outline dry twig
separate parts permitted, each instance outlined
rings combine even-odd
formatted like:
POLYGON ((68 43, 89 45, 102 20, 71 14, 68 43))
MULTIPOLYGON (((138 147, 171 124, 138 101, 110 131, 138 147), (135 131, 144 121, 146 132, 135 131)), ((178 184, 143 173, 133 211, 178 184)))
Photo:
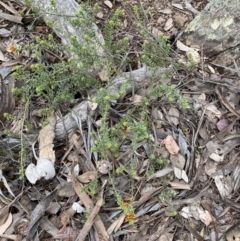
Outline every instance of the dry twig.
POLYGON ((87 220, 79 234, 76 240, 77 241, 84 241, 94 222, 94 220, 98 213, 100 209, 103 202, 103 196, 104 188, 107 182, 107 180, 106 179, 102 186, 98 201, 97 200, 96 204, 87 220))

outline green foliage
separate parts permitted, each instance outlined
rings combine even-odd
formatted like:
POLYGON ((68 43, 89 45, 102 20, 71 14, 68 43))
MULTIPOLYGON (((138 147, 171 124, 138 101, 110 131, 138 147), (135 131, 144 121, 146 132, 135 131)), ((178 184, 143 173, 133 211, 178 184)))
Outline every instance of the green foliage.
MULTIPOLYGON (((91 8, 85 4, 81 4, 81 7, 74 17, 71 18, 71 23, 80 29, 84 33, 82 42, 78 41, 76 37, 72 35, 70 37, 70 44, 67 46, 63 45, 54 39, 54 36, 50 34, 45 38, 36 37, 34 43, 28 44, 20 51, 29 50, 34 56, 34 61, 31 65, 29 70, 24 70, 22 66, 17 66, 14 75, 16 79, 25 83, 21 88, 16 88, 12 89, 12 93, 21 97, 22 102, 27 106, 30 99, 43 98, 47 103, 39 110, 39 114, 46 118, 52 110, 57 110, 62 103, 73 103, 75 94, 81 91, 87 90, 94 86, 98 93, 92 101, 98 104, 99 115, 101 119, 101 125, 97 132, 90 133, 94 140, 93 152, 98 152, 100 159, 106 159, 110 151, 117 158, 120 143, 129 138, 132 150, 137 151, 139 141, 149 140, 149 124, 148 114, 150 102, 149 96, 156 97, 158 100, 166 96, 169 102, 178 101, 181 107, 185 108, 189 106, 186 101, 173 86, 161 84, 156 87, 154 78, 150 79, 148 87, 149 95, 142 97, 141 104, 137 105, 132 104, 117 123, 109 124, 109 110, 111 106, 111 101, 125 95, 128 85, 134 81, 130 78, 126 83, 122 85, 118 94, 110 95, 108 89, 111 83, 111 79, 114 74, 121 74, 119 70, 122 65, 127 65, 131 60, 130 55, 128 54, 130 46, 130 38, 123 33, 124 26, 123 21, 125 13, 124 9, 117 9, 109 19, 105 21, 103 29, 105 42, 104 46, 101 45, 95 32, 92 27, 94 20, 94 15, 98 10, 98 3, 91 8), (45 50, 55 53, 59 51, 68 53, 71 57, 60 62, 52 63, 47 63, 44 60, 44 54, 45 50), (104 83, 100 83, 98 74, 103 68, 108 80, 104 83), (104 54, 100 55, 96 50, 96 46, 101 46, 104 50, 104 54), (120 31, 122 34, 116 37, 116 31, 120 31)), ((170 65, 169 57, 171 48, 166 36, 160 34, 157 39, 153 38, 148 29, 141 27, 141 14, 136 4, 133 8, 135 17, 139 28, 139 35, 144 40, 139 48, 141 49, 139 58, 134 61, 146 64, 154 70, 160 67, 165 67, 170 65)), ((134 221, 133 194, 128 203, 124 201, 112 181, 116 199, 119 206, 126 215, 126 220, 132 223, 134 221)), ((116 174, 120 174, 127 170, 133 180, 138 174, 132 155, 123 166, 116 167, 116 174)), ((145 175, 150 175, 157 169, 161 169, 170 161, 159 158, 154 154, 150 155, 151 164, 145 175)), ((83 189, 94 196, 98 193, 98 182, 96 178, 88 185, 83 189)), ((26 152, 22 144, 20 168, 20 178, 24 177, 24 159, 26 152)), ((31 129, 32 125, 24 120, 21 132, 25 128, 31 129)), ((169 193, 163 193, 161 198, 165 200, 173 198, 169 193)), ((160 77, 167 78, 171 76, 172 72, 166 72, 160 77)), ((53 23, 49 21, 45 22, 49 27, 53 28, 53 23)), ((52 10, 55 6, 55 1, 51 0, 50 3, 52 10)), ((134 183, 132 180, 132 189, 134 189, 134 183)), ((173 208, 170 213, 174 214, 173 208)), ((6 115, 7 119, 12 117, 6 115)))
POLYGON ((139 9, 137 5, 134 5, 133 8, 134 15, 139 22, 141 20, 140 15, 139 9))
MULTIPOLYGON (((71 59, 59 63, 49 64, 38 62, 31 65, 29 71, 24 71, 22 67, 18 66, 13 76, 18 80, 29 83, 20 88, 14 88, 12 92, 18 95, 36 97, 43 97, 48 102, 48 113, 53 109, 58 108, 59 104, 64 103, 67 99, 71 104, 74 100, 74 96, 77 91, 86 89, 92 86, 99 86, 99 82, 96 78, 96 76, 91 69, 88 68, 91 66, 96 65, 96 53, 93 46, 87 49, 87 47, 78 43, 72 35, 71 40, 72 45, 68 48, 79 57, 73 61, 71 59), (80 63, 81 58, 81 65, 80 63)), ((26 45, 25 48, 33 51, 35 57, 41 59, 44 50, 63 50, 64 48, 62 45, 55 42, 52 35, 48 35, 47 39, 36 38, 36 44, 26 45)))
POLYGON ((171 189, 166 187, 166 189, 165 187, 159 196, 159 198, 166 206, 167 204, 167 210, 171 216, 176 216, 177 214, 177 212, 175 208, 173 207, 172 200, 177 194, 177 192, 171 189))
POLYGON ((194 61, 193 56, 191 52, 190 51, 187 55, 188 61, 189 61, 189 65, 187 67, 188 71, 190 71, 191 72, 196 70, 197 68, 197 63, 194 61))
MULTIPOLYGON (((169 62, 166 58, 168 57, 170 53, 171 45, 167 43, 167 37, 159 33, 157 41, 155 39, 151 38, 150 38, 147 40, 145 40, 142 46, 143 50, 143 54, 141 55, 142 61, 151 67, 169 66, 169 62)), ((142 33, 145 34, 145 32, 142 33)))

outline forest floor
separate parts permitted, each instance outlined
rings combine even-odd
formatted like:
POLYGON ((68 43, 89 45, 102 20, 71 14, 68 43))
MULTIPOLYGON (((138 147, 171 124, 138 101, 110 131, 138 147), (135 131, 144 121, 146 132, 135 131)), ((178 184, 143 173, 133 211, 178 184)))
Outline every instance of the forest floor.
MULTIPOLYGON (((20 142, 11 143, 20 131, 27 138, 32 136, 45 139, 54 135, 54 128, 44 129, 43 119, 38 113, 38 109, 46 104, 44 98, 40 97, 31 102, 26 118, 34 129, 22 128, 23 122, 21 117, 25 112, 24 107, 17 97, 12 96, 9 90, 14 82, 13 77, 9 78, 17 65, 23 65, 27 68, 35 59, 30 51, 15 55, 15 46, 23 46, 34 41, 37 36, 44 36, 52 32, 41 19, 33 15, 30 9, 13 1, 0 1, 0 72, 2 76, 0 113, 12 111, 15 120, 2 120, 2 131, 9 129, 13 133, 7 136, 6 132, 2 132, 0 143, 0 240, 84 240, 79 237, 85 230, 88 235, 85 240, 143 241, 200 240, 240 240, 239 221, 240 216, 239 195, 240 179, 239 175, 240 167, 238 160, 240 151, 239 120, 240 113, 239 98, 239 76, 224 67, 218 68, 209 61, 202 50, 198 51, 200 60, 194 72, 177 71, 164 82, 174 86, 189 104, 189 108, 183 109, 176 102, 170 102, 163 98, 152 102, 147 111, 149 122, 148 129, 150 140, 141 140, 136 150, 131 155, 132 163, 128 166, 132 140, 131 134, 119 146, 119 156, 105 162, 111 162, 111 171, 106 169, 104 162, 102 168, 94 164, 95 170, 84 170, 79 163, 89 155, 83 140, 88 134, 88 129, 84 127, 71 134, 78 139, 54 140, 53 144, 56 158, 55 165, 55 177, 48 181, 41 179, 32 185, 27 178, 19 179, 20 156, 20 142), (151 164, 156 161, 170 161, 162 170, 158 169, 158 164, 151 164), (123 200, 120 206, 116 199, 116 192, 123 200), (131 173, 132 164, 137 173, 131 173), (4 90, 3 80, 9 88, 4 90), (122 172, 116 173, 117 168, 122 168, 122 172)), ((144 27, 150 29, 153 36, 161 33, 168 37, 168 41, 171 45, 171 58, 183 62, 186 58, 185 43, 181 38, 184 29, 197 13, 202 11, 207 4, 205 0, 193 1, 192 5, 186 1, 130 0, 100 1, 89 1, 90 5, 99 4, 99 9, 95 17, 95 22, 101 31, 104 27, 104 22, 112 16, 118 8, 124 9, 125 14, 123 20, 124 27, 121 32, 114 32, 115 40, 127 35, 130 39, 131 59, 138 57, 142 40, 133 24, 134 11, 132 6, 136 4, 143 17, 142 22, 144 27)), ((136 105, 129 94, 121 98, 122 105, 112 105, 116 112, 123 114, 127 111, 126 102, 136 105)), ((33 149, 42 150, 37 146, 27 145, 26 165, 35 163, 33 149)), ((46 61, 51 63, 66 56, 63 52, 53 53, 46 51, 46 61)), ((141 63, 133 61, 123 71, 132 71, 142 67, 141 63)), ((109 116, 109 129, 116 123, 116 116, 109 116)), ((63 115, 68 113, 63 104, 60 108, 63 115)), ((100 117, 96 114, 94 122, 100 121, 100 117)), ((96 156, 92 155, 92 163, 96 156)))

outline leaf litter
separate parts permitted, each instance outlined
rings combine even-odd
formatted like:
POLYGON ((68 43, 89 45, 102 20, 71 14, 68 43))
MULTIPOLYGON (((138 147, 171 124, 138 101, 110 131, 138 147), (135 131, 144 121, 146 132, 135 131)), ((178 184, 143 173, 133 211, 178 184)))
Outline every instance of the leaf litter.
MULTIPOLYGON (((161 159, 169 159, 170 163, 160 171, 156 167, 147 179, 145 176, 151 164, 147 145, 139 143, 135 153, 131 153, 129 146, 132 136, 128 135, 128 141, 122 143, 119 149, 120 155, 117 159, 99 160, 96 153, 91 153, 91 139, 89 135, 92 124, 89 118, 86 126, 73 111, 71 114, 79 129, 70 133, 66 142, 58 143, 54 141, 56 120, 52 119, 47 127, 42 129, 39 134, 39 155, 34 162, 39 160, 42 165, 37 163, 26 176, 32 175, 34 180, 29 180, 33 185, 22 186, 22 182, 16 179, 16 166, 12 155, 18 151, 13 148, 1 161, 0 200, 0 237, 4 240, 30 240, 37 234, 41 240, 57 239, 62 240, 82 240, 89 232, 89 241, 93 231, 104 240, 119 240, 120 236, 127 240, 191 240, 193 236, 197 240, 209 239, 209 234, 217 237, 216 240, 222 240, 226 233, 226 240, 235 240, 239 237, 238 218, 240 212, 238 190, 240 185, 239 168, 239 92, 231 87, 228 80, 221 77, 216 68, 208 63, 202 66, 195 77, 191 76, 186 80, 181 80, 184 87, 179 90, 191 103, 190 108, 184 111, 175 103, 168 103, 164 106, 154 106, 149 112, 154 126, 148 130, 152 135, 152 141, 157 157, 161 159), (108 172, 116 171, 116 167, 124 167, 130 156, 134 156, 134 160, 138 169, 136 178, 131 181, 129 169, 127 169, 115 179, 115 186, 122 194, 126 206, 129 200, 132 181, 134 186, 133 204, 136 215, 134 224, 130 226, 126 220, 126 215, 120 208, 115 199, 113 186, 106 182, 108 172), (168 204, 159 198, 165 186, 175 189, 176 194, 168 204), (96 197, 91 192, 93 183, 103 184, 98 187, 96 197), (177 211, 177 216, 171 215, 169 207, 177 211), (164 176, 169 176, 168 184, 163 185, 164 176), (199 75, 204 75, 208 81, 203 82, 199 75), (84 217, 86 213, 90 214, 89 218, 84 217), (183 219, 175 220, 181 215, 183 219)), ((22 25, 22 18, 19 12, 25 8, 8 1, 0 4, 4 11, 0 13, 6 23, 0 32, 2 40, 0 54, 2 83, 1 90, 1 98, 6 104, 1 106, 0 114, 18 107, 9 89, 13 88, 13 80, 7 80, 6 66, 14 66, 27 58, 32 58, 29 53, 19 57, 15 49, 36 37, 33 33, 29 33, 26 41, 21 34, 13 40, 11 36, 14 24, 18 24, 20 33, 25 31, 22 25)), ((190 3, 184 8, 182 4, 165 5, 156 1, 162 16, 150 11, 147 1, 143 1, 143 11, 149 10, 146 20, 152 21, 152 33, 156 35, 162 32, 170 37, 176 29, 183 26, 189 19, 186 9, 197 12, 190 3)), ((122 5, 126 10, 130 10, 128 3, 105 1, 101 3, 98 18, 105 19, 116 7, 115 3, 122 5)), ((190 52, 197 63, 200 59, 198 49, 183 43, 178 40, 176 46, 180 58, 190 52)), ((143 99, 142 95, 135 93, 130 97, 123 97, 123 101, 130 102, 137 107, 143 99)), ((125 24, 126 30, 132 26, 126 15, 125 24)), ((41 33, 44 27, 36 26, 37 32, 41 33)), ((13 129, 17 131, 21 125, 20 121, 13 129)), ((29 146, 36 141, 36 135, 30 142, 29 146)), ((107 79, 103 72, 101 80, 107 79)), ((92 106, 91 110, 96 110, 97 106, 92 106)), ((3 120, 7 125, 12 124, 3 120)), ((40 126, 41 116, 38 120, 40 126)), ((26 162, 31 166, 30 161, 26 162)))

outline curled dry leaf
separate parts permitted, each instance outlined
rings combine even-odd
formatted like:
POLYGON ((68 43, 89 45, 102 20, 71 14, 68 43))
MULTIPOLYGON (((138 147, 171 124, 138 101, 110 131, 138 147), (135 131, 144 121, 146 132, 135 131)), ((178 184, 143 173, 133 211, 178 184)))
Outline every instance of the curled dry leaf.
POLYGON ((164 144, 166 148, 169 152, 169 153, 174 155, 178 153, 180 149, 179 148, 179 147, 174 139, 171 135, 168 135, 162 143, 163 144, 164 144))
POLYGON ((97 171, 88 171, 77 177, 77 179, 82 183, 88 183, 95 179, 97 176, 97 171))
POLYGON ((107 6, 111 9, 113 6, 111 2, 109 1, 104 1, 104 4, 107 6))

